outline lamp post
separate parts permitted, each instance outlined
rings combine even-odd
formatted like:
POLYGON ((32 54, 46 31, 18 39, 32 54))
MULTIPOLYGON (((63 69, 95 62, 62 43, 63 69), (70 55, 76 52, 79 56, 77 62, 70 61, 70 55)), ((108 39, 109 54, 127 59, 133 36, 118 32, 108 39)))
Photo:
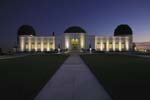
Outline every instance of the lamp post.
POLYGON ((89 43, 89 50, 91 54, 92 52, 91 43, 90 45, 89 43))
POLYGON ((60 54, 60 48, 58 48, 58 54, 60 54))
POLYGON ((60 47, 60 43, 58 46, 58 53, 59 55, 61 50, 60 47))

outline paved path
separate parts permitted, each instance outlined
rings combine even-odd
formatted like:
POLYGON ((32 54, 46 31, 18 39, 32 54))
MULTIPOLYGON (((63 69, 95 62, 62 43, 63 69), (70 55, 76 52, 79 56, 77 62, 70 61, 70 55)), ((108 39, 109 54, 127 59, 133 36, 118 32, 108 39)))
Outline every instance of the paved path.
POLYGON ((71 55, 65 62, 51 79, 41 91, 36 97, 35 100, 112 100, 105 90, 104 89, 99 83, 95 77, 88 68, 82 60, 78 55, 71 55))
POLYGON ((148 55, 137 55, 137 56, 146 58, 150 58, 150 56, 148 55))
POLYGON ((0 56, 0 59, 9 59, 21 57, 24 57, 24 55, 22 56, 0 56))
POLYGON ((23 54, 21 55, 8 55, 0 56, 0 60, 3 59, 11 59, 20 57, 24 57, 32 54, 23 54))

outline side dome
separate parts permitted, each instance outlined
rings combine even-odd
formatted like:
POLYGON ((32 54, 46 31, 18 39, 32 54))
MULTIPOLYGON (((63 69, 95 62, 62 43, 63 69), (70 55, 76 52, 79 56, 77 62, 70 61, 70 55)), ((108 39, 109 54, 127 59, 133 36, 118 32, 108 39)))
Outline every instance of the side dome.
POLYGON ((73 26, 68 28, 63 32, 66 33, 86 33, 86 31, 80 27, 78 26, 73 26))
POLYGON ((123 36, 132 35, 133 34, 132 30, 129 25, 123 24, 119 25, 118 25, 114 32, 114 36, 123 36))
POLYGON ((34 35, 35 36, 36 35, 35 31, 33 27, 29 25, 22 25, 18 30, 17 36, 18 34, 18 36, 21 35, 34 35))

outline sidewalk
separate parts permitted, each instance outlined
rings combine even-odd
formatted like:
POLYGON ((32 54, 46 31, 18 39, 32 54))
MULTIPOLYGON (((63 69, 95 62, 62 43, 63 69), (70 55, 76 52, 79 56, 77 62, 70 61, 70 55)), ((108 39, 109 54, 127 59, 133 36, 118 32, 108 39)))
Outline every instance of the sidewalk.
POLYGON ((41 91, 36 97, 35 100, 112 100, 111 98, 104 89, 99 83, 95 77, 82 60, 78 55, 71 55, 65 62, 51 79, 45 86, 41 91))
POLYGON ((6 55, 0 56, 0 60, 3 59, 11 59, 15 58, 24 57, 32 54, 24 54, 22 55, 6 55))

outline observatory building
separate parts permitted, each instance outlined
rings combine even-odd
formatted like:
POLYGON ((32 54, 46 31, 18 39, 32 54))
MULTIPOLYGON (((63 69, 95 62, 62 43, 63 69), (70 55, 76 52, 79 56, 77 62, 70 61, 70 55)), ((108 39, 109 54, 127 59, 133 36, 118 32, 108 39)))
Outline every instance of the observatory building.
POLYGON ((72 51, 70 50, 82 50, 93 49, 97 51, 130 51, 132 48, 132 32, 131 28, 127 25, 123 25, 125 24, 117 26, 117 27, 114 32, 114 35, 112 36, 103 36, 93 35, 89 35, 85 30, 78 26, 72 26, 66 29, 63 34, 57 35, 54 34, 50 36, 36 36, 34 29, 30 26, 25 26, 25 25, 19 28, 18 33, 18 40, 19 50, 22 52, 26 51, 31 52, 38 52, 36 51, 45 52, 53 51, 57 49, 72 51))

